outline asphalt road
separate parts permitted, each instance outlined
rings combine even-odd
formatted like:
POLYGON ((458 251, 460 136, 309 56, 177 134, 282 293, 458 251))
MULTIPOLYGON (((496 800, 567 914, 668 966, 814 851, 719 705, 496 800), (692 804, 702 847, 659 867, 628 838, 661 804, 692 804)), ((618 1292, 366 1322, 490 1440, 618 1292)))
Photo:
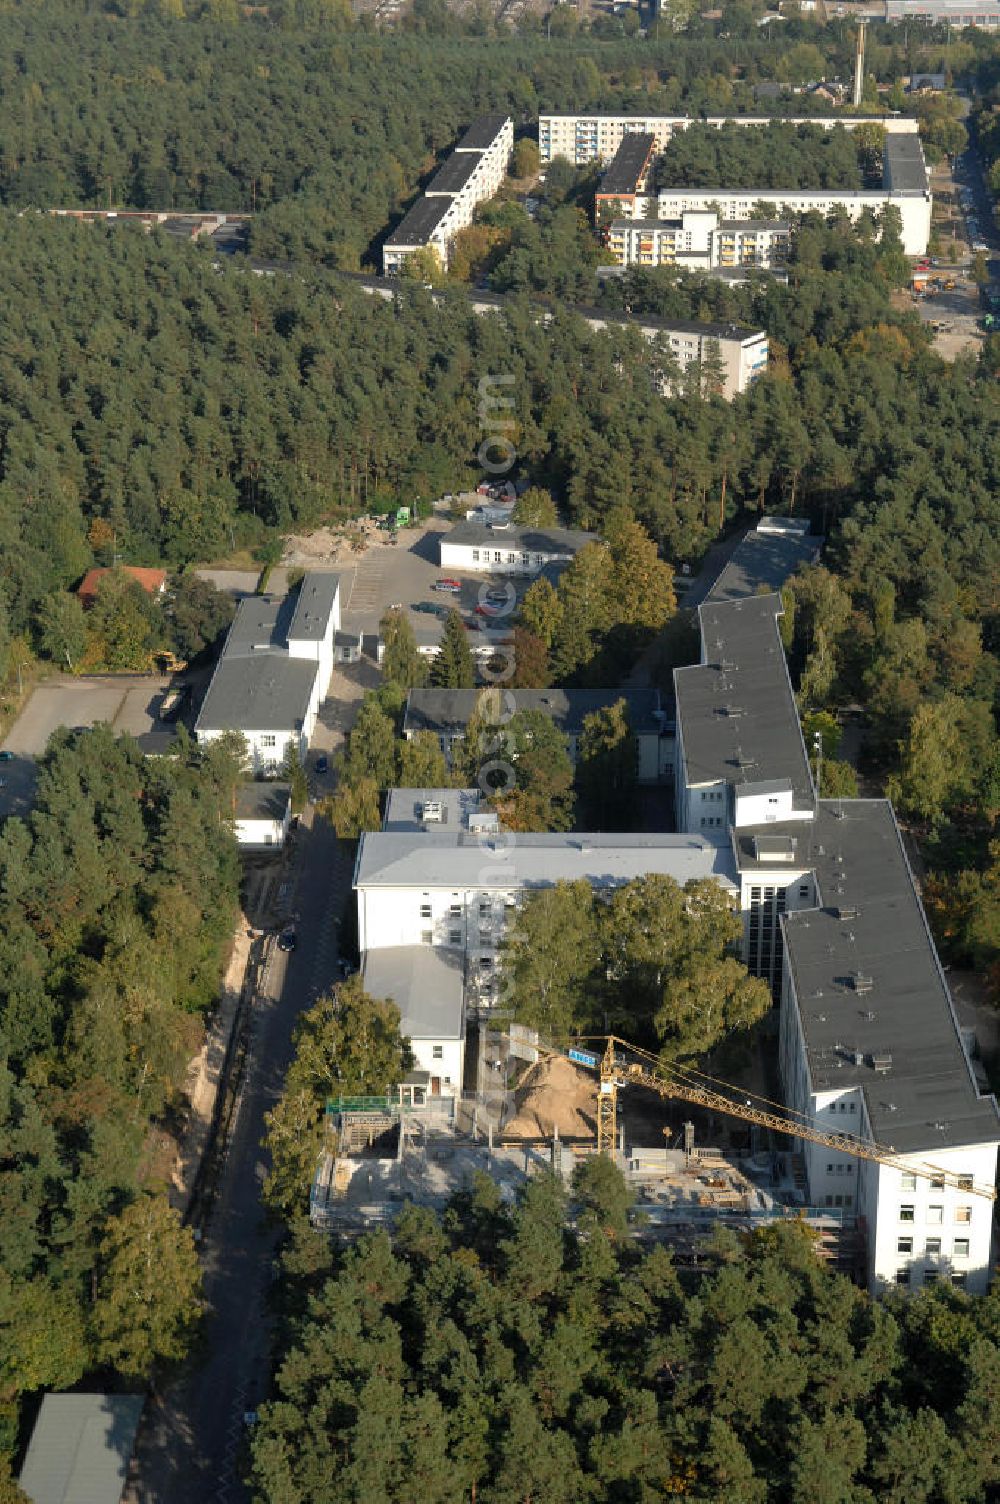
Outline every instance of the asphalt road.
POLYGON ((298 948, 288 956, 273 948, 252 1013, 245 1066, 215 1202, 202 1234, 205 1292, 210 1311, 201 1352, 195 1354, 185 1375, 147 1408, 137 1450, 138 1481, 125 1496, 130 1504, 243 1504, 250 1497, 241 1480, 246 1463, 244 1413, 257 1407, 267 1394, 269 1377, 269 1324, 267 1298, 278 1233, 264 1220, 259 1199, 265 1161, 260 1148, 265 1114, 276 1102, 291 1054, 291 1036, 297 1016, 334 977, 338 956, 337 923, 350 895, 353 851, 338 841, 325 820, 300 829, 291 906, 297 917, 298 948))

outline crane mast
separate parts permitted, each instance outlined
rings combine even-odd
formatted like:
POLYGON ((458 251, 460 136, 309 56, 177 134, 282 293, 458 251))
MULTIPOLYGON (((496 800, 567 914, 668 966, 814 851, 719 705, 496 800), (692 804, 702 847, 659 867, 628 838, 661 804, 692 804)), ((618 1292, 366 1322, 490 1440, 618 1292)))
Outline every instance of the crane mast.
POLYGON ((833 1150, 937 1180, 991 1200, 996 1200, 996 1188, 971 1185, 953 1172, 906 1158, 889 1147, 851 1134, 830 1132, 757 1106, 748 1099, 740 1102, 712 1085, 702 1085, 675 1074, 668 1076, 656 1058, 613 1036, 608 1036, 599 1067, 600 1074, 597 1113, 598 1152, 613 1156, 617 1143, 617 1098, 619 1090, 630 1085, 644 1086, 665 1098, 678 1099, 749 1122, 757 1126, 824 1146, 833 1150), (640 1059, 619 1058, 615 1050, 618 1045, 640 1059))

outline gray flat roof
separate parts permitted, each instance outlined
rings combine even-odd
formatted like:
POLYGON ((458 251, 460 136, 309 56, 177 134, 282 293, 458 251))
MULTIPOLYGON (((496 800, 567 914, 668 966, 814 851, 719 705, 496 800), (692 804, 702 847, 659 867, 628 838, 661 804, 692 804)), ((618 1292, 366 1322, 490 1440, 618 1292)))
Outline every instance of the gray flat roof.
POLYGON ((240 784, 237 788, 235 798, 235 817, 240 820, 267 820, 282 821, 288 809, 291 796, 291 786, 285 783, 258 780, 240 784))
POLYGON ((455 151, 484 151, 489 147, 510 119, 510 116, 501 112, 495 112, 482 115, 473 120, 455 147, 455 151))
POLYGON ((460 949, 422 945, 367 950, 364 964, 364 982, 366 991, 373 997, 391 999, 399 1008, 401 1017, 400 1032, 411 1039, 460 1039, 463 1031, 464 973, 463 953, 460 949))
POLYGON ((893 192, 921 194, 929 191, 928 174, 919 136, 915 134, 900 134, 892 133, 887 136, 884 149, 884 169, 886 186, 893 192))
POLYGON ((556 528, 527 528, 510 527, 496 528, 471 519, 456 524, 450 531, 439 535, 441 542, 475 546, 485 544, 514 551, 574 554, 598 539, 596 534, 579 530, 556 528))
POLYGON ((389 791, 382 827, 383 831, 396 833, 424 831, 425 827, 422 811, 428 802, 441 805, 442 819, 433 826, 434 831, 460 830, 467 827, 468 816, 479 810, 482 799, 481 791, 477 788, 458 789, 454 788, 435 789, 429 788, 394 788, 389 791))
POLYGON ((674 670, 677 719, 690 784, 726 782, 736 785, 763 780, 784 780, 792 786, 796 808, 811 808, 814 792, 778 626, 781 603, 777 595, 769 594, 721 603, 704 603, 698 610, 706 663, 674 670))
POLYGON ((818 1091, 862 1088, 875 1138, 902 1152, 925 1153, 932 1162, 934 1149, 995 1141, 1000 1133, 996 1099, 979 1096, 962 1043, 951 1000, 908 865, 891 806, 886 800, 830 800, 819 803, 809 856, 817 876, 822 908, 787 915, 784 922, 785 943, 804 1033, 813 1088, 818 1091), (892 1058, 887 1070, 876 1075, 870 1056, 881 1053, 892 1058), (852 979, 859 975, 871 988, 857 992, 852 979), (854 1064, 854 1051, 864 1056, 864 1064, 854 1064))
POLYGON ((735 886, 736 867, 728 835, 712 837, 682 833, 522 833, 483 837, 462 833, 449 834, 368 832, 362 836, 356 871, 356 886, 505 890, 548 887, 561 880, 586 880, 596 887, 613 887, 650 873, 666 873, 682 883, 694 878, 714 877, 735 886))
POLYGON ((278 597, 250 595, 239 602, 223 648, 224 653, 232 656, 249 654, 271 648, 284 649, 287 627, 291 619, 292 607, 288 600, 278 597))
POLYGON ((761 588, 776 593, 801 567, 818 559, 823 539, 805 532, 754 529, 742 540, 717 578, 706 598, 709 603, 721 603, 756 595, 761 588))
POLYGON ((294 611, 287 629, 288 639, 321 641, 325 635, 336 604, 340 585, 340 575, 331 571, 309 571, 304 576, 295 599, 294 611))
MULTIPOLYGON (((581 732, 585 717, 622 700, 626 701, 632 730, 637 733, 660 734, 664 721, 659 692, 654 689, 528 690, 511 691, 502 708, 505 716, 516 710, 539 710, 546 714, 562 733, 574 736, 581 732)), ((429 731, 436 735, 462 735, 483 691, 479 689, 414 689, 409 692, 403 726, 404 734, 429 731)))
POLYGON ((421 196, 406 213, 404 217, 383 243, 390 247, 420 246, 429 243, 432 235, 451 207, 452 198, 444 195, 436 195, 431 197, 421 196))
POLYGON ((47 1394, 43 1399, 20 1476, 20 1486, 35 1504, 119 1504, 144 1402, 142 1395, 93 1394, 47 1394))
POLYGON ((320 665, 316 660, 291 657, 284 653, 266 652, 258 656, 224 655, 217 666, 196 723, 196 731, 284 731, 300 729, 304 722, 320 665))
POLYGON ((427 185, 425 193, 431 195, 443 193, 453 195, 463 190, 478 168, 482 159, 482 153, 473 151, 464 151, 459 153, 453 153, 441 166, 427 185))
POLYGON ((627 133, 602 177, 598 191, 601 195, 634 194, 653 152, 656 138, 652 133, 627 133))

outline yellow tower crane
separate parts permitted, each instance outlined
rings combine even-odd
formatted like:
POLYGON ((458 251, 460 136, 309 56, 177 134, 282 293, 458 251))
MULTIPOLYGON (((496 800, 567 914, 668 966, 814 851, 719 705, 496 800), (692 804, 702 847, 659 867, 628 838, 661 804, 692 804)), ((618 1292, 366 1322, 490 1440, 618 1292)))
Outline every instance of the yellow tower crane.
POLYGON ((758 1104, 734 1087, 681 1065, 664 1066, 655 1056, 614 1036, 601 1036, 605 1049, 602 1057, 579 1048, 570 1048, 566 1053, 576 1063, 600 1071, 597 1115, 598 1151, 613 1155, 617 1142, 617 1099, 620 1089, 632 1085, 645 1087, 664 1097, 692 1103, 786 1135, 799 1138, 845 1154, 893 1167, 993 1200, 997 1194, 995 1186, 976 1185, 952 1171, 909 1158, 886 1145, 848 1133, 825 1131, 801 1114, 775 1103, 758 1104))

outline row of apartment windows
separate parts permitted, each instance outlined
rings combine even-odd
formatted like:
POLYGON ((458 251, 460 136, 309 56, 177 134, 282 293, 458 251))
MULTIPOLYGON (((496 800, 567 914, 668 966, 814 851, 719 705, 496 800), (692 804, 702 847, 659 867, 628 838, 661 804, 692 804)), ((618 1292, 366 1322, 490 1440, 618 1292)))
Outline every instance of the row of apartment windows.
MULTIPOLYGON (((931 1225, 944 1223, 944 1208, 942 1204, 931 1204, 926 1209, 925 1221, 931 1225)), ((963 1204, 954 1208, 954 1220, 956 1224, 969 1224, 972 1219, 972 1206, 963 1204)), ((916 1209, 914 1204, 902 1204, 899 1210, 899 1222, 904 1223, 914 1223, 916 1219, 916 1209)))
MULTIPOLYGON (((909 1286, 914 1283, 911 1277, 912 1272, 908 1267, 897 1271, 895 1277, 895 1283, 899 1286, 909 1286)), ((967 1273, 963 1272, 951 1272, 950 1279, 952 1285, 963 1289, 967 1284, 967 1273)), ((926 1270, 923 1274, 922 1283, 926 1285, 936 1282, 939 1277, 939 1272, 935 1270, 926 1270)))
MULTIPOLYGON (((901 1172, 901 1188, 905 1191, 913 1191, 917 1189, 917 1177, 915 1173, 909 1172, 901 1172)), ((963 1173, 955 1177, 957 1188, 961 1190, 972 1190, 974 1182, 974 1178, 971 1174, 963 1173)), ((944 1189, 946 1182, 943 1174, 928 1178, 926 1183, 933 1189, 944 1189)))
MULTIPOLYGON (((951 1253, 954 1258, 967 1258, 970 1253, 970 1238, 957 1238, 953 1241, 951 1253)), ((942 1254, 942 1239, 938 1237, 933 1237, 925 1240, 923 1251, 924 1256, 938 1256, 942 1254)), ((897 1253, 902 1254, 912 1255, 914 1251, 914 1240, 911 1235, 897 1238, 897 1253)))
MULTIPOLYGON (((517 563, 520 558, 521 565, 528 566, 532 563, 532 554, 523 551, 519 556, 516 552, 508 552, 506 556, 506 563, 511 564, 517 563)), ((482 550, 472 549, 472 562, 491 562, 491 551, 487 549, 482 550)), ((492 561, 498 563, 504 562, 503 551, 497 550, 492 552, 492 561)), ((541 553, 533 556, 535 566, 540 568, 543 561, 541 553)))

